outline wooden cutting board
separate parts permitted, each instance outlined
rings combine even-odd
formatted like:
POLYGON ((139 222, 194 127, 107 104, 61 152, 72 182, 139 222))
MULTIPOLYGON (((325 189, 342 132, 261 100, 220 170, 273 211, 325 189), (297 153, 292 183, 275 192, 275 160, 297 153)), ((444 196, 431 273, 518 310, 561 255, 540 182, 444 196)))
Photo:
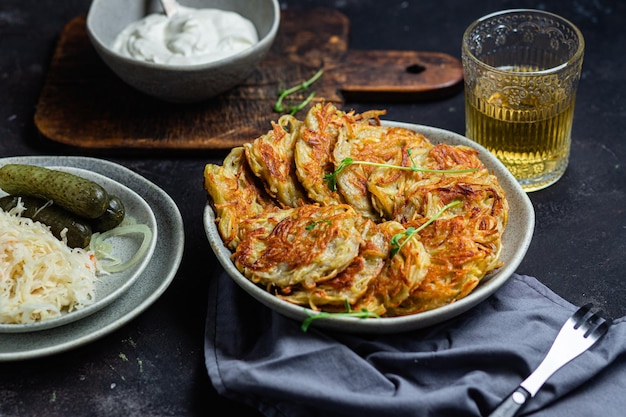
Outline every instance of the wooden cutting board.
POLYGON ((281 116, 272 110, 280 88, 289 88, 313 76, 322 67, 324 74, 307 92, 287 100, 297 102, 314 90, 316 94, 312 104, 322 100, 331 101, 341 108, 344 101, 412 101, 441 98, 459 92, 462 85, 462 68, 459 60, 443 53, 411 51, 348 50, 349 20, 342 13, 330 9, 282 10, 281 24, 273 47, 254 73, 240 86, 214 99, 195 104, 173 104, 154 99, 136 91, 118 79, 99 58, 87 37, 84 15, 73 19, 65 26, 59 38, 34 116, 35 125, 43 136, 60 143, 83 148, 106 149, 196 150, 205 149, 228 149, 253 140, 270 129, 270 122, 281 116))

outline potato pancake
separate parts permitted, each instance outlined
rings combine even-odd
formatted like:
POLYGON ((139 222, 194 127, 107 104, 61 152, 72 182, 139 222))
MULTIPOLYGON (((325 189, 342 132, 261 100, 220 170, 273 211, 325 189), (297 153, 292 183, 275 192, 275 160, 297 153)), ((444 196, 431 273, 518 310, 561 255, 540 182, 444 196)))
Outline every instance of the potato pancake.
POLYGON ((286 207, 296 207, 307 203, 308 199, 296 175, 294 158, 293 153, 296 139, 299 135, 299 130, 302 123, 292 116, 284 115, 276 123, 272 122, 272 129, 265 135, 260 137, 251 143, 244 143, 245 155, 252 172, 262 180, 269 195, 275 198, 286 207))
POLYGON ((369 288, 371 281, 379 275, 386 262, 389 252, 389 240, 379 228, 377 224, 370 220, 363 218, 356 225, 361 232, 361 240, 358 254, 348 266, 335 277, 312 288, 301 286, 283 288, 277 295, 286 300, 301 305, 308 305, 314 309, 322 308, 327 311, 345 311, 346 302, 357 309, 364 308, 382 315, 385 310, 379 302, 369 302, 365 305, 361 306, 365 301, 363 296, 369 288))
MULTIPOLYGON (((363 161, 404 166, 411 166, 408 155, 409 149, 418 152, 426 152, 431 145, 422 134, 406 129, 394 128, 357 123, 344 125, 339 133, 333 153, 336 169, 347 158, 357 161, 363 161)), ((353 164, 341 171, 337 176, 337 183, 338 189, 346 202, 351 205, 364 216, 380 222, 381 216, 373 205, 368 187, 369 177, 375 170, 383 170, 391 175, 401 175, 402 172, 396 169, 382 168, 371 165, 353 164)))
POLYGON ((498 258, 501 250, 501 226, 498 219, 487 210, 472 209, 448 219, 436 219, 432 225, 419 233, 419 237, 430 257, 426 275, 417 289, 411 292, 410 296, 396 307, 390 307, 388 313, 395 316, 415 313, 430 310, 453 302, 468 295, 478 284, 486 271, 490 271, 499 266, 498 258))
POLYGON ((506 221, 508 210, 507 201, 503 198, 504 192, 494 176, 490 174, 477 157, 477 150, 465 147, 440 144, 431 148, 425 153, 411 153, 412 163, 422 168, 432 170, 454 170, 458 171, 469 170, 469 172, 445 173, 404 171, 388 168, 382 168, 375 171, 369 178, 367 185, 373 204, 382 214, 384 218, 405 222, 430 216, 443 206, 456 199, 468 202, 467 209, 473 206, 484 208, 489 206, 503 214, 506 221))
POLYGON ((297 176, 306 190, 310 199, 323 205, 343 203, 343 199, 337 192, 330 190, 323 180, 324 175, 334 170, 334 165, 332 161, 332 151, 345 113, 339 110, 329 102, 328 104, 318 104, 311 109, 306 116, 298 138, 295 145, 294 154, 297 176))
POLYGON ((343 204, 320 207, 316 205, 308 205, 266 213, 244 220, 240 226, 242 239, 233 256, 235 266, 249 279, 264 286, 288 287, 300 284, 307 288, 312 288, 318 283, 326 281, 334 277, 348 266, 358 254, 361 240, 361 233, 356 226, 358 215, 351 206, 343 204))
POLYGON ((379 124, 378 117, 385 112, 374 110, 357 115, 352 112, 346 113, 338 109, 331 103, 325 104, 321 103, 314 106, 307 114, 295 145, 294 154, 297 175, 303 186, 307 191, 309 198, 315 202, 324 205, 336 204, 344 202, 343 196, 334 190, 329 189, 324 179, 325 175, 333 172, 335 168, 333 153, 340 130, 349 125, 356 125, 379 124))
POLYGON ((242 147, 233 149, 221 166, 207 164, 204 175, 205 190, 217 214, 219 232, 228 248, 233 252, 232 260, 242 275, 277 297, 294 304, 331 313, 366 310, 387 317, 415 314, 452 303, 470 294, 485 276, 501 266, 502 239, 508 220, 509 206, 503 189, 478 158, 478 151, 469 147, 433 143, 421 133, 406 128, 381 125, 379 118, 385 111, 373 110, 359 114, 341 111, 329 103, 319 103, 311 108, 302 122, 291 116, 282 116, 269 132, 242 147))
MULTIPOLYGON (((430 255, 420 240, 406 236, 406 242, 397 253, 389 257, 383 270, 380 275, 374 283, 376 295, 386 309, 394 308, 407 299, 420 285, 427 274, 430 261, 430 255)), ((384 221, 380 226, 385 232, 389 241, 395 236, 404 236, 408 229, 397 221, 384 221)))
POLYGON ((240 240, 238 234, 238 225, 241 220, 278 208, 275 202, 256 183, 256 179, 247 166, 243 147, 238 147, 231 150, 221 165, 207 164, 204 171, 204 187, 212 201, 215 209, 219 232, 226 246, 233 250, 238 246, 240 240))

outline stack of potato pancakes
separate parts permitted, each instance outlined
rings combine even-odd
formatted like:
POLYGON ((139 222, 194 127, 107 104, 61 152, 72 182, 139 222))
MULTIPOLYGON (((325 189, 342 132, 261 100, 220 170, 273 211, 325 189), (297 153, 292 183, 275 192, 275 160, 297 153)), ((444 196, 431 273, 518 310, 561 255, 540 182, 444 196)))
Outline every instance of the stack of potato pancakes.
POLYGON ((423 135, 410 129, 381 125, 379 118, 385 111, 373 110, 358 114, 341 111, 328 102, 313 106, 302 121, 290 115, 280 117, 266 134, 231 151, 221 165, 207 164, 204 173, 204 186, 216 214, 217 227, 237 269, 247 278, 278 297, 296 304, 325 312, 368 311, 387 317, 417 313, 443 306, 468 295, 486 274, 501 266, 500 255, 509 208, 504 191, 478 158, 474 148, 433 143, 423 135))

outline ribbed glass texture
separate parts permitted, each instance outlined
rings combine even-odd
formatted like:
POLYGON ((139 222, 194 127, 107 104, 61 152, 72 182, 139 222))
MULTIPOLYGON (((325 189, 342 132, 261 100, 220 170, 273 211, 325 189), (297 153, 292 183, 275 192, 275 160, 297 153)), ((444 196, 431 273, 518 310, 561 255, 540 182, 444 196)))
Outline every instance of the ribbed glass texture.
POLYGON ((582 65, 584 45, 582 34, 573 24, 553 14, 532 10, 510 10, 487 16, 473 23, 467 30, 463 39, 463 61, 465 81, 466 115, 466 136, 484 146, 497 156, 519 181, 525 190, 532 191, 544 188, 555 182, 563 175, 568 163, 576 93, 582 65))

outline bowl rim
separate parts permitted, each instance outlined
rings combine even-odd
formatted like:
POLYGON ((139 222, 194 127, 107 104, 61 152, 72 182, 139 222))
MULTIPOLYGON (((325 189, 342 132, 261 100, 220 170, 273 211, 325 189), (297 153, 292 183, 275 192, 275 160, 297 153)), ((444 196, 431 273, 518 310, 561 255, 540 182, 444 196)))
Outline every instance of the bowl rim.
POLYGON ((274 16, 270 29, 266 35, 261 38, 258 42, 246 49, 220 59, 204 63, 177 65, 164 64, 145 61, 127 57, 113 50, 110 46, 103 42, 97 34, 92 28, 92 23, 94 18, 93 11, 99 0, 94 0, 90 6, 86 18, 86 29, 88 36, 93 43, 97 44, 101 52, 114 57, 125 63, 148 69, 169 70, 187 72, 194 72, 200 70, 224 67, 224 63, 235 62, 254 54, 259 50, 269 49, 274 41, 280 25, 281 17, 279 0, 270 0, 272 5, 274 16))

